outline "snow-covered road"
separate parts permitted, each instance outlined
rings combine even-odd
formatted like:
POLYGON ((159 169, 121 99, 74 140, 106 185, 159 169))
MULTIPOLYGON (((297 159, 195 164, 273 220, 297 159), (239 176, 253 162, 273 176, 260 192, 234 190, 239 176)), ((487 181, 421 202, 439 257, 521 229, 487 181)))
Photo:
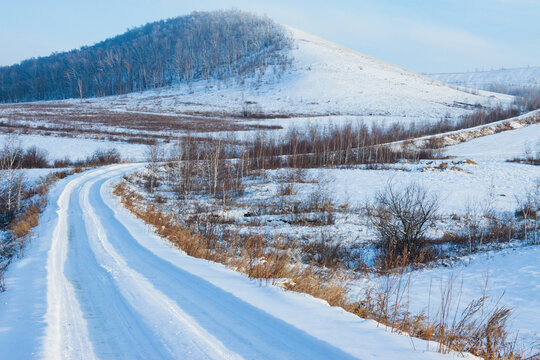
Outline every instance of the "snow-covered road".
POLYGON ((7 292, 0 294, 0 359, 248 359, 398 359, 440 359, 448 356, 426 351, 428 343, 391 333, 369 320, 364 320, 309 296, 287 292, 272 286, 262 286, 221 265, 190 257, 169 245, 117 204, 110 192, 110 184, 141 165, 124 164, 97 169, 61 180, 50 193, 50 204, 44 213, 26 255, 11 266, 7 275, 7 292))

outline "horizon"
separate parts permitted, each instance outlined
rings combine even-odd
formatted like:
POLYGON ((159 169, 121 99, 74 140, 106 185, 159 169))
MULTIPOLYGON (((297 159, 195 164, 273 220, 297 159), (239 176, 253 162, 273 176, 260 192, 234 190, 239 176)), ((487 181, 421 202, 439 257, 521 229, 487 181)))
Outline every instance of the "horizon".
POLYGON ((424 0, 413 0, 405 6, 392 0, 354 2, 347 0, 340 0, 331 6, 319 1, 308 3, 302 0, 285 6, 282 0, 268 4, 258 1, 250 2, 243 0, 228 1, 227 5, 214 0, 203 0, 196 6, 186 6, 170 0, 117 0, 109 2, 99 0, 92 3, 73 4, 63 0, 58 0, 52 5, 30 0, 30 6, 14 3, 7 6, 0 15, 0 45, 4 50, 0 55, 0 66, 9 66, 34 57, 43 57, 92 45, 124 33, 128 30, 151 22, 188 15, 194 11, 208 11, 235 8, 262 16, 266 15, 278 23, 295 27, 378 59, 421 73, 448 73, 532 67, 540 65, 540 48, 531 46, 540 36, 540 30, 534 26, 534 18, 540 15, 540 4, 527 0, 510 1, 506 0, 479 0, 467 3, 463 0, 447 0, 432 4, 424 0), (484 11, 488 5, 491 11, 488 16, 484 11), (26 21, 18 18, 24 14, 26 21), (110 11, 103 12, 105 5, 110 11))

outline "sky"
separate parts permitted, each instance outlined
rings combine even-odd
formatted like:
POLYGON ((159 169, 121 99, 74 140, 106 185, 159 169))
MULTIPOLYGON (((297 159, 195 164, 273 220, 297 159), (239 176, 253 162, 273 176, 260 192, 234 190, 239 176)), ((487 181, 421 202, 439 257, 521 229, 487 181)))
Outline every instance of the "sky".
POLYGON ((0 0, 0 66, 14 64, 31 57, 43 56, 92 44, 124 32, 128 29, 153 21, 189 14, 194 11, 236 8, 268 16, 277 22, 301 29, 374 57, 421 73, 470 71, 532 66, 540 66, 540 0, 301 0, 90 0, 0 0))

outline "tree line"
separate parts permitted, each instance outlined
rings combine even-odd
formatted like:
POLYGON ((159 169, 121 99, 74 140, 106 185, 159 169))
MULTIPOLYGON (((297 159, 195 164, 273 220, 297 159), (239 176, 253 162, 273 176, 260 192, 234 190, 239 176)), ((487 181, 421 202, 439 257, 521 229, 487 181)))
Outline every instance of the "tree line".
POLYGON ((243 83, 248 76, 260 79, 270 65, 277 76, 281 75, 291 63, 287 50, 292 46, 292 41, 285 29, 270 19, 235 10, 208 12, 195 12, 186 16, 150 23, 91 46, 43 57, 26 60, 18 64, 0 68, 0 102, 14 102, 103 96, 120 94, 160 87, 177 83, 191 83, 198 80, 231 80, 243 83))

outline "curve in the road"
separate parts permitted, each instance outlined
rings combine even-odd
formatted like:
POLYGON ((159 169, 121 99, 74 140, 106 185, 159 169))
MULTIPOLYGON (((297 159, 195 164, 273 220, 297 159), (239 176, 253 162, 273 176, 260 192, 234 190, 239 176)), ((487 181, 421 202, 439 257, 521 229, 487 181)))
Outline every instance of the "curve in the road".
POLYGON ((116 171, 110 169, 106 172, 96 172, 86 178, 78 179, 68 184, 59 199, 59 219, 49 257, 49 310, 45 352, 46 358, 141 358, 173 358, 212 359, 259 358, 276 359, 295 358, 324 359, 353 358, 342 351, 278 319, 172 264, 159 258, 140 245, 104 202, 101 195, 106 181, 125 172, 124 168, 116 171))
POLYGON ((38 246, 32 246, 27 257, 12 266, 7 293, 0 304, 0 359, 307 359, 392 358, 415 359, 440 359, 446 356, 429 352, 417 352, 412 349, 411 342, 426 346, 422 342, 387 332, 372 321, 359 319, 341 309, 331 308, 323 301, 273 288, 258 287, 246 278, 219 265, 192 258, 169 246, 146 229, 143 223, 120 209, 110 194, 110 185, 127 172, 137 169, 140 165, 122 164, 94 170, 61 181, 51 193, 51 205, 46 209, 36 233, 39 237, 38 246))

